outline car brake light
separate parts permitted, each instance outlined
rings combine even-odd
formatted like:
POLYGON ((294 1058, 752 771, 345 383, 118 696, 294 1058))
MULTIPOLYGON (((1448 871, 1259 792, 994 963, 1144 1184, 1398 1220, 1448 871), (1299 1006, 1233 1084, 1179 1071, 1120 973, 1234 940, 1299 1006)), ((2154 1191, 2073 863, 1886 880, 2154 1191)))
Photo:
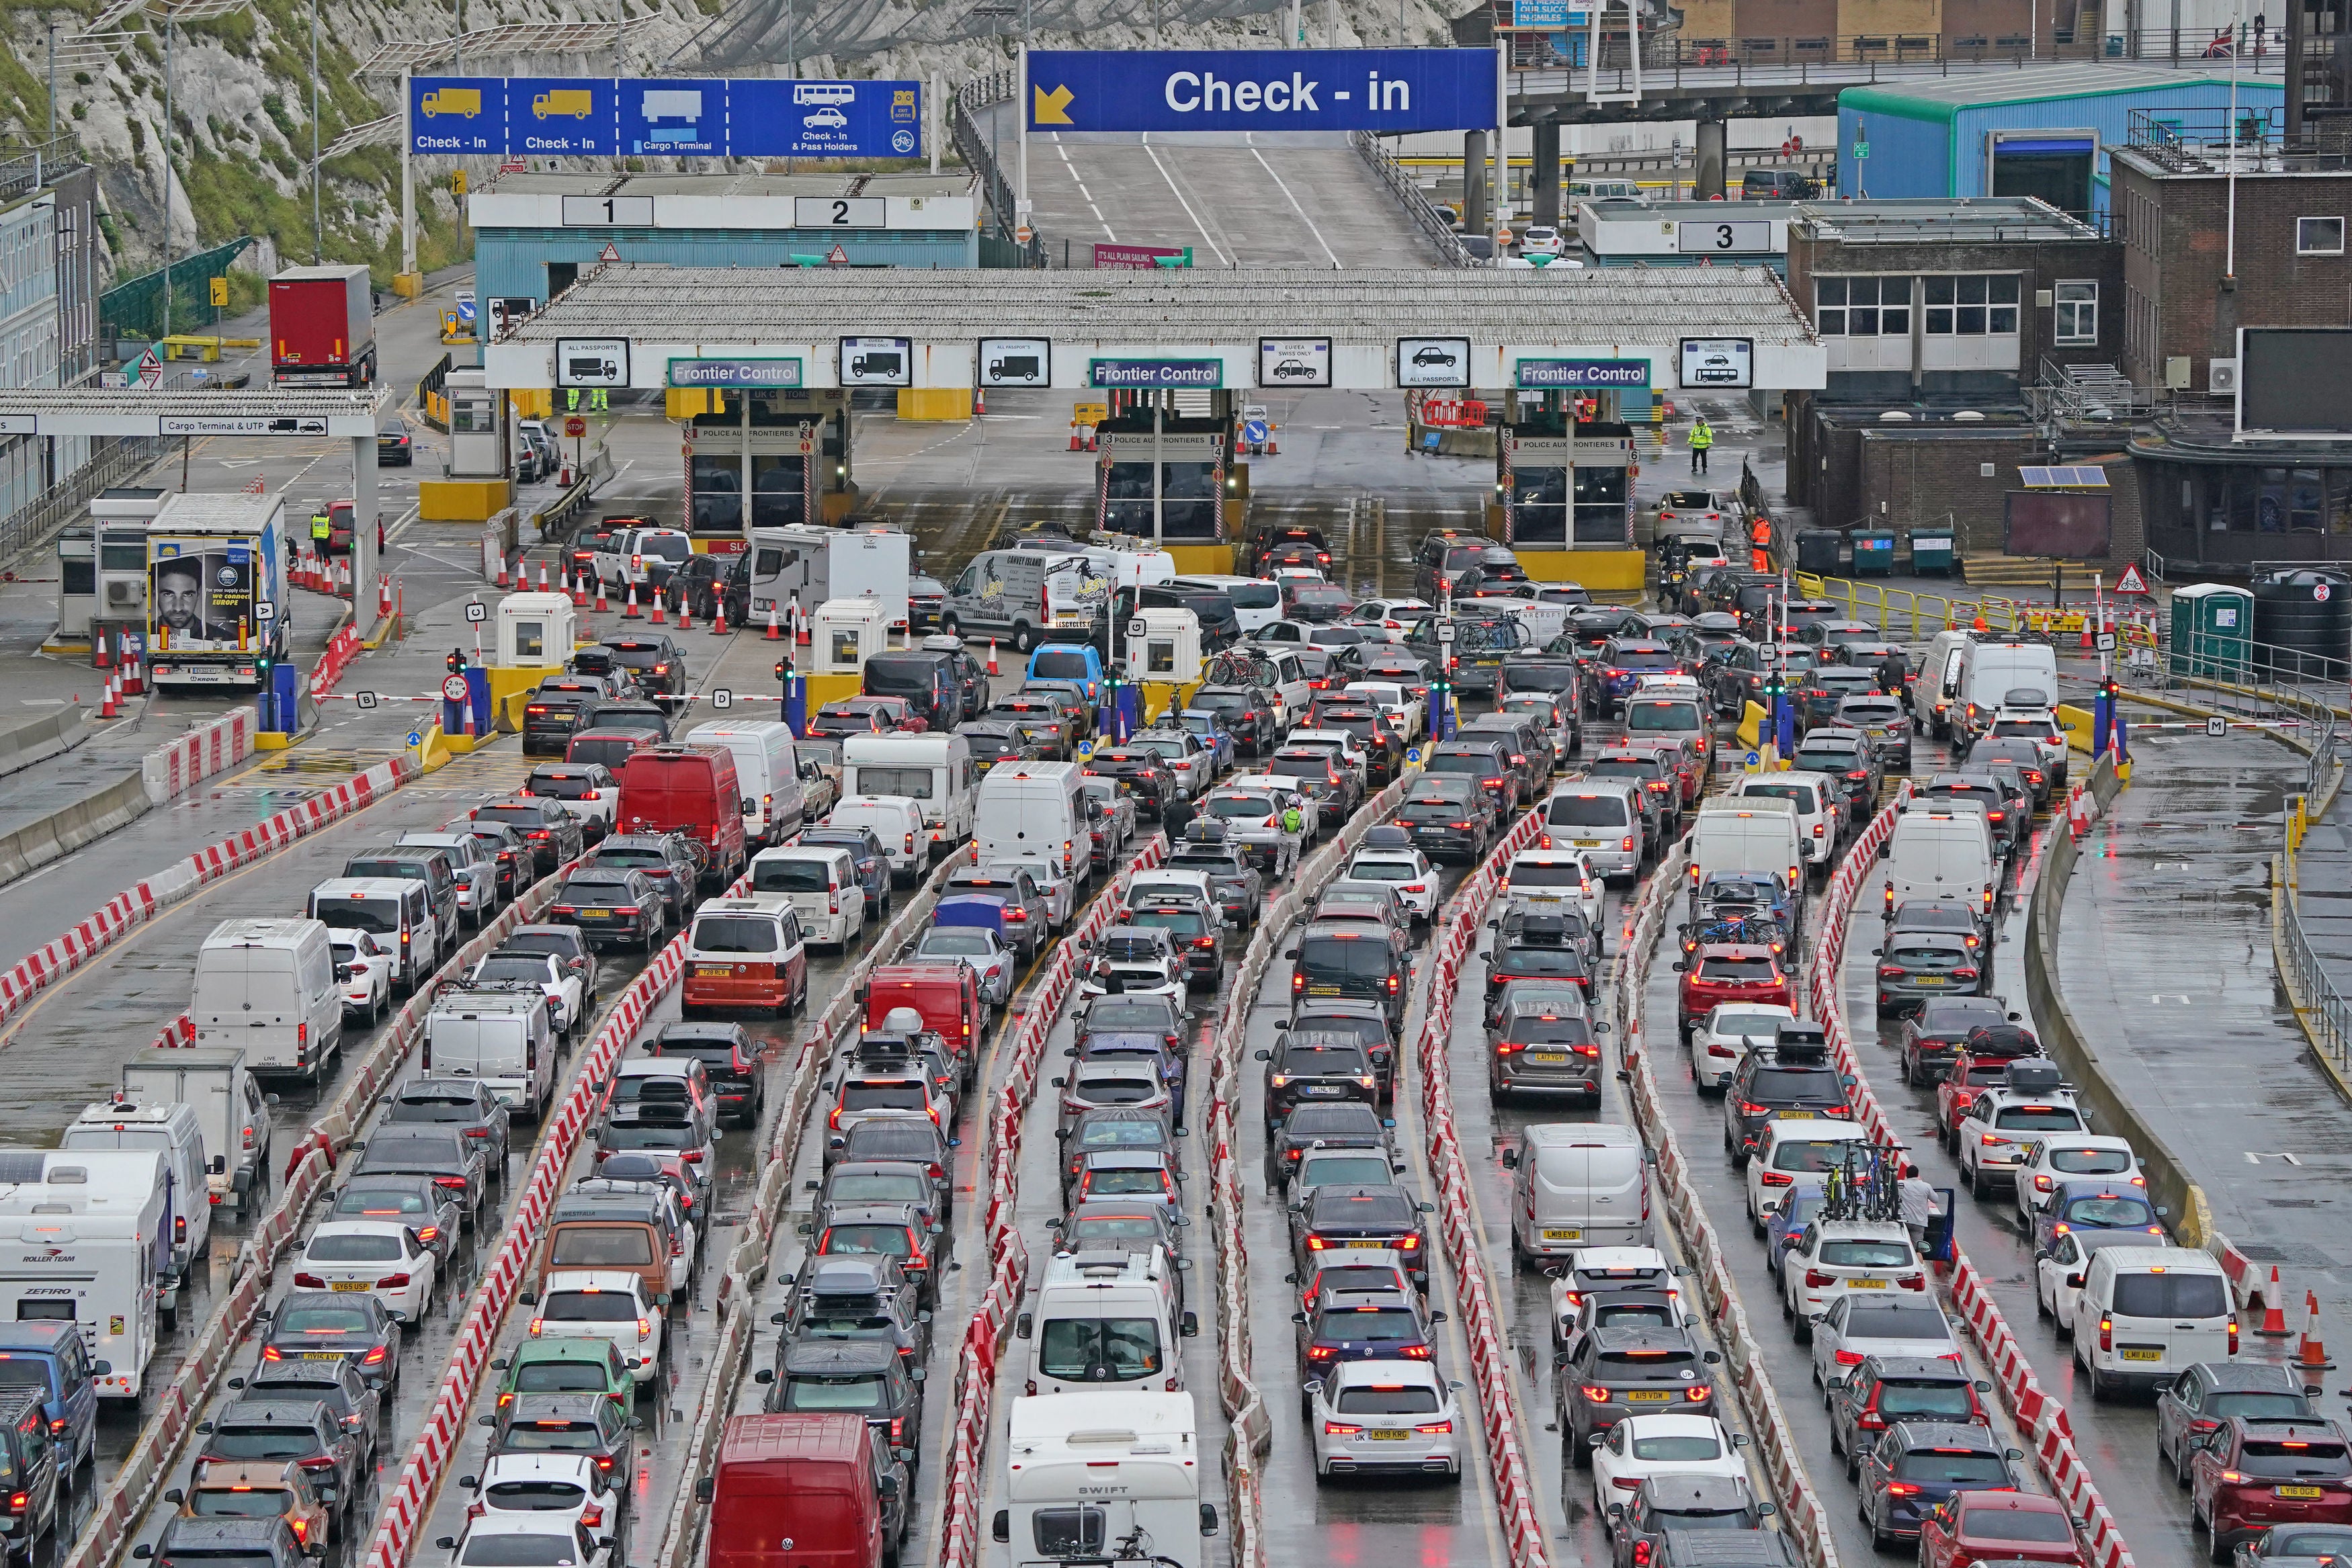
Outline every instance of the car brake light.
POLYGON ((1808 1269, 1804 1278, 1804 1284, 1807 1289, 1823 1289, 1837 1283, 1837 1277, 1817 1270, 1808 1269))
POLYGON ((404 1272, 383 1277, 375 1281, 375 1287, 381 1289, 404 1289, 411 1283, 411 1276, 404 1272))
POLYGON ((381 1364, 386 1358, 389 1346, 379 1344, 370 1349, 362 1357, 362 1364, 371 1365, 381 1364))
POLYGON ((1783 1173, 1769 1171, 1760 1173, 1760 1182, 1762 1186, 1773 1187, 1793 1186, 1793 1176, 1783 1173))
POLYGON ((1918 1495, 1921 1489, 1916 1484, 1901 1482, 1890 1482, 1886 1489, 1889 1496, 1910 1496, 1918 1495))
POLYGON ((2237 1318, 2233 1314, 2229 1322, 2228 1335, 2228 1353, 2233 1356, 2238 1353, 2240 1327, 2237 1318))
POLYGON ((2099 1349, 2104 1352, 2111 1352, 2114 1347, 2112 1317, 2103 1315, 2099 1324, 2099 1349))
POLYGON ((295 1277, 295 1284, 298 1289, 326 1289, 326 1283, 322 1278, 307 1272, 298 1272, 295 1277))

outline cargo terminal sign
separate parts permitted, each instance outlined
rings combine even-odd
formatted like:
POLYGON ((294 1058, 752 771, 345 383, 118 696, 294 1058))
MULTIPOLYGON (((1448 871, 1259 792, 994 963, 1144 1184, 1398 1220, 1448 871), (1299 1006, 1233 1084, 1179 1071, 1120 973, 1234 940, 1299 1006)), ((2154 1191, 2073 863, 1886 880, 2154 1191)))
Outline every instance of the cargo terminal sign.
POLYGON ((1029 130, 1136 132, 1160 131, 1367 131, 1388 133, 1495 128, 1498 110, 1497 55, 1486 49, 1428 49, 1166 51, 1032 51, 1028 57, 1029 130))
POLYGON ((782 78, 688 79, 417 77, 412 79, 407 110, 410 152, 424 154, 665 155, 697 157, 915 157, 922 152, 922 83, 910 80, 811 81, 782 78))

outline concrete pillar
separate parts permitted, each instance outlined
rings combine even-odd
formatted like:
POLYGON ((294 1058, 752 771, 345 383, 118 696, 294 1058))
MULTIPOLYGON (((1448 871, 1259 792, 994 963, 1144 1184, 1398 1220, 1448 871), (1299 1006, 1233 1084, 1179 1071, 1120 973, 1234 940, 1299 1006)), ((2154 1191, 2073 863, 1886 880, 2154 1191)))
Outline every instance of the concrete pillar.
POLYGON ((1555 120, 1539 120, 1533 123, 1532 197, 1533 225, 1558 228, 1560 219, 1560 124, 1555 120))
POLYGON ((1465 132, 1464 160, 1464 233, 1483 235, 1491 232, 1489 214, 1489 187, 1487 182, 1488 133, 1482 129, 1465 132))
POLYGON ((1699 201, 1726 196, 1726 155, 1727 122, 1721 119, 1701 119, 1696 122, 1696 163, 1694 195, 1699 201))

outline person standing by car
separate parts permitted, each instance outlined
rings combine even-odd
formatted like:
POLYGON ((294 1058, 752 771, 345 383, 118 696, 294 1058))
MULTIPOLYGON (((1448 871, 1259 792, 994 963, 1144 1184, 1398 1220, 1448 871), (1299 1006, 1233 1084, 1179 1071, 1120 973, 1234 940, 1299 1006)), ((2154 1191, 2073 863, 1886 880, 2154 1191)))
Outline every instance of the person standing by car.
POLYGON ((1691 473, 1695 476, 1706 475, 1708 471, 1708 453, 1714 442, 1714 432, 1704 415, 1697 415, 1687 437, 1691 459, 1691 473))
POLYGON ((1160 816, 1161 829, 1171 844, 1180 841, 1185 831, 1196 814, 1189 798, 1179 792, 1171 795, 1163 803, 1160 816))

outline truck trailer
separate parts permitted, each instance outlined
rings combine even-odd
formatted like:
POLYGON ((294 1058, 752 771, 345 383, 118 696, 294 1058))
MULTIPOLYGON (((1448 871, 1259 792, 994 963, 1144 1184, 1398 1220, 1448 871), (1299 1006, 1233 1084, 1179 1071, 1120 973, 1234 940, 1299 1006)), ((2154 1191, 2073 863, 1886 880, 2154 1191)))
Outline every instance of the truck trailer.
POLYGON ((267 678, 267 666, 288 656, 291 636, 284 510, 279 497, 242 493, 168 496, 147 530, 147 558, 150 584, 147 637, 152 678, 161 688, 236 685, 257 689, 267 678))
POLYGON ((270 335, 274 380, 281 387, 357 387, 373 383, 377 350, 373 335, 373 287, 368 267, 355 264, 289 267, 271 279, 268 293, 270 335))

